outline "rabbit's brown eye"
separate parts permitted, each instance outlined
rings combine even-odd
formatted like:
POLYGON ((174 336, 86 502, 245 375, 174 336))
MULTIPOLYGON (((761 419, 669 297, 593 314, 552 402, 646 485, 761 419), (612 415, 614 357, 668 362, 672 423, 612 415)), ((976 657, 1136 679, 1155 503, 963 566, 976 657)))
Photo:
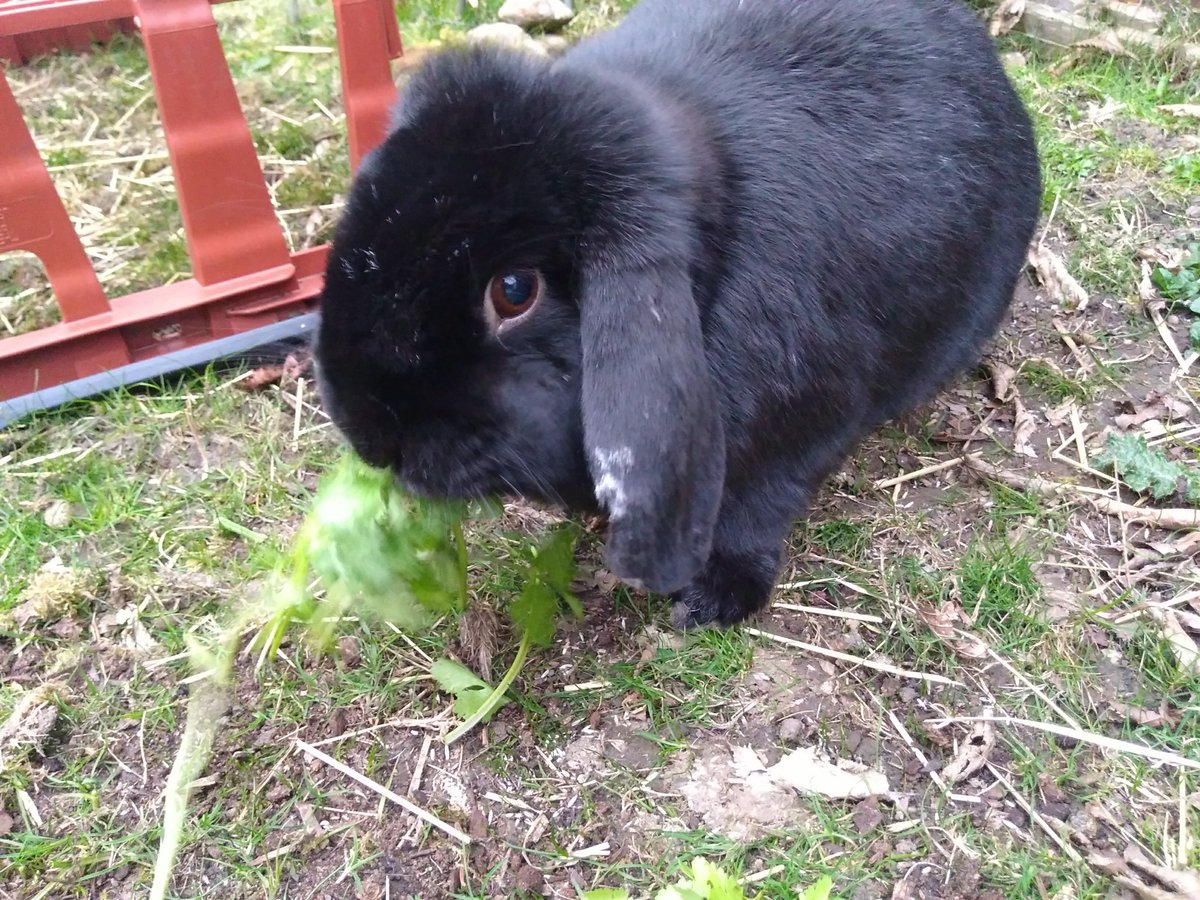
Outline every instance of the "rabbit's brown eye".
POLYGON ((488 300, 501 320, 515 318, 527 312, 535 305, 541 294, 543 283, 540 273, 534 270, 516 270, 495 275, 489 283, 487 290, 488 300))

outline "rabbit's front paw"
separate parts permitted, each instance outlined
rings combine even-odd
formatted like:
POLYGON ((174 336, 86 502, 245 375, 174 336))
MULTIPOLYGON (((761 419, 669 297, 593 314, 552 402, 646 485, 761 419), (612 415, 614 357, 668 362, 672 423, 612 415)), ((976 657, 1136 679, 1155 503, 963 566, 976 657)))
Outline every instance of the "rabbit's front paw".
POLYGON ((770 598, 778 566, 779 553, 743 554, 732 555, 714 551, 699 576, 683 589, 672 595, 671 623, 679 630, 689 630, 712 625, 728 626, 740 623, 766 606, 770 598))

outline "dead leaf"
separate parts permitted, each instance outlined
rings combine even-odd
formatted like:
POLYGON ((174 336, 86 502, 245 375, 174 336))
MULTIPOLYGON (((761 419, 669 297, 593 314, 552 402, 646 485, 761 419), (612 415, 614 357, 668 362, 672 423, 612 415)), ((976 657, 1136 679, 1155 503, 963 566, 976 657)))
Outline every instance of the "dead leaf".
POLYGON ((1189 670, 1194 673, 1200 673, 1200 650, 1195 641, 1186 631, 1173 609, 1150 610, 1163 627, 1164 637, 1171 647, 1181 669, 1189 670))
POLYGON ((1069 272, 1064 262, 1051 250, 1043 245, 1032 245, 1029 250, 1027 259, 1053 300, 1063 305, 1064 309, 1078 312, 1086 308, 1089 302, 1088 294, 1069 272))
POLYGON ((1174 727, 1180 720, 1179 714, 1165 707, 1161 710, 1154 710, 1128 704, 1118 701, 1111 701, 1108 706, 1108 711, 1115 721, 1127 720, 1136 724, 1151 727, 1156 727, 1164 725, 1174 727))
POLYGON ((120 646, 139 653, 146 653, 155 649, 158 645, 139 617, 139 611, 136 605, 129 604, 113 612, 108 613, 96 619, 96 630, 103 636, 120 635, 120 646))
POLYGON ((1200 876, 1190 871, 1180 871, 1156 864, 1147 857, 1139 847, 1130 844, 1123 854, 1125 861, 1133 868, 1156 879, 1164 885, 1178 892, 1184 897, 1195 898, 1200 897, 1200 876))
POLYGON ((1014 392, 1012 386, 1015 381, 1017 373, 1013 367, 998 361, 989 361, 986 366, 992 378, 994 397, 1001 402, 1006 402, 1012 397, 1014 392))
POLYGON ((308 803, 298 803, 296 806, 296 811, 300 819, 306 835, 311 838, 314 837, 320 837, 325 833, 316 816, 314 807, 308 803))
POLYGON ((1200 895, 1200 880, 1195 873, 1177 871, 1156 864, 1146 858, 1140 849, 1130 845, 1120 857, 1096 851, 1088 855, 1088 862, 1098 869, 1112 876, 1117 883, 1133 892, 1142 900, 1196 900, 1200 895))
POLYGON ((284 384, 297 382, 301 377, 311 381, 313 372, 313 360, 310 352, 289 353, 283 365, 282 380, 284 384))
POLYGON ((1183 556, 1189 556, 1200 550, 1200 532, 1191 532, 1173 541, 1150 541, 1147 545, 1164 557, 1183 556))
POLYGON ((611 596, 620 585, 620 579, 611 572, 606 569, 597 569, 594 573, 593 577, 597 588, 606 596, 611 596))
POLYGON ((61 687, 54 683, 45 683, 28 691, 19 698, 4 725, 0 727, 0 771, 4 770, 8 761, 15 753, 28 749, 40 751, 45 740, 53 728, 57 718, 61 687))
POLYGON ((922 896, 917 885, 912 881, 904 879, 895 884, 891 896, 891 900, 917 900, 922 896))
POLYGON ((1132 58, 1134 55, 1124 47, 1115 29, 1109 29, 1099 35, 1076 42, 1073 46, 1079 48, 1086 48, 1097 49, 1110 54, 1132 58))
POLYGON ((1128 413, 1120 414, 1114 417, 1114 423, 1122 430, 1128 430, 1153 419, 1161 419, 1169 422, 1178 419, 1186 418, 1190 411, 1189 407, 1172 395, 1152 391, 1142 402, 1140 408, 1130 401, 1124 401, 1118 406, 1130 409, 1128 413))
POLYGON ((1070 422, 1072 413, 1078 407, 1074 398, 1070 398, 1058 406, 1045 409, 1044 414, 1048 424, 1052 427, 1060 427, 1065 425, 1070 422))
POLYGON ((1075 617, 1079 612, 1081 607, 1078 594, 1074 591, 1052 588, 1043 590, 1042 594, 1045 605, 1046 618, 1053 623, 1059 623, 1075 617))
POLYGON ((1037 422, 1035 417, 1026 409, 1018 396, 1013 398, 1014 410, 1014 453, 1036 459, 1037 454, 1029 439, 1037 432, 1037 422))
POLYGON ((1081 56, 1081 51, 1077 50, 1073 50, 1064 55, 1062 59, 1048 70, 1049 74, 1053 77, 1058 78, 1075 65, 1079 60, 1081 56))
POLYGON ((1137 259, 1159 265, 1170 270, 1174 270, 1180 267, 1185 252, 1183 248, 1172 246, 1151 245, 1140 248, 1135 255, 1137 259))
POLYGON ((4 836, 12 832, 14 824, 14 821, 11 816, 0 809, 0 837, 4 836))
POLYGON ((281 381, 284 371, 282 366, 263 366, 255 369, 247 376, 237 381, 235 385, 239 390, 250 392, 257 391, 281 381))
POLYGON ((976 722, 968 737, 960 746, 955 756, 942 770, 941 775, 950 785, 964 780, 986 765, 996 742, 996 734, 992 722, 976 722))
POLYGON ((1191 117, 1200 118, 1200 104, 1165 104, 1158 107, 1159 110, 1169 115, 1179 117, 1191 117))
POLYGON ((1025 0, 1002 0, 989 19, 989 33, 994 37, 998 37, 1008 33, 1018 24, 1025 11, 1025 0))
POLYGON ((1087 122, 1094 125, 1102 124, 1112 119, 1124 107, 1123 103, 1110 97, 1102 103, 1091 102, 1086 105, 1085 117, 1087 122))
POLYGON ((853 761, 840 759, 835 763, 828 762, 817 755, 815 747, 799 748, 789 753, 773 766, 765 767, 755 751, 747 746, 733 749, 733 770, 746 783, 768 783, 773 786, 790 788, 805 794, 815 794, 837 799, 862 799, 874 796, 887 796, 891 791, 885 774, 853 761))
POLYGON ((988 656, 987 646, 977 637, 956 627, 955 623, 960 622, 968 628, 973 624, 959 605, 952 601, 944 601, 938 606, 928 603, 917 603, 918 612, 928 626, 939 638, 959 655, 973 659, 982 659, 988 656))

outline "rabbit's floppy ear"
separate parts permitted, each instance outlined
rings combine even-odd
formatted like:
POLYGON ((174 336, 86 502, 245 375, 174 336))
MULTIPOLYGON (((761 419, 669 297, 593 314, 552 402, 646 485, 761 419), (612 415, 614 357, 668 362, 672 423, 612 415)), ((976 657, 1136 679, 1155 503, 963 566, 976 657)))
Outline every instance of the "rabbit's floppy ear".
POLYGON ((609 513, 607 563, 617 576, 663 594, 682 588, 708 559, 726 470, 723 428, 709 369, 685 254, 666 260, 624 252, 620 263, 590 267, 583 272, 580 311, 583 365, 582 406, 585 445, 597 498, 609 513))

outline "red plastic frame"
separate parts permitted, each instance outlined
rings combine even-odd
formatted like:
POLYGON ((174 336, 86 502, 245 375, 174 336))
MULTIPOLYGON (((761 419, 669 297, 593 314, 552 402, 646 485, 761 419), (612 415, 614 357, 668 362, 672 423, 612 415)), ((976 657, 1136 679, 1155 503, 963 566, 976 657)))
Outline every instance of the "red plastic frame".
MULTIPOLYGON (((135 23, 146 49, 167 144, 194 278, 116 298, 106 297, 33 140, 5 77, 0 82, 0 197, 0 251, 32 251, 44 265, 62 315, 61 324, 0 340, 0 402, 313 311, 322 285, 325 245, 289 255, 222 49, 210 3, 224 0, 0 0, 0 56, 63 42, 76 47, 80 35, 94 35, 135 23)), ((390 62, 403 53, 392 0, 333 0, 351 164, 355 169, 365 152, 382 139, 395 91, 390 62)))

